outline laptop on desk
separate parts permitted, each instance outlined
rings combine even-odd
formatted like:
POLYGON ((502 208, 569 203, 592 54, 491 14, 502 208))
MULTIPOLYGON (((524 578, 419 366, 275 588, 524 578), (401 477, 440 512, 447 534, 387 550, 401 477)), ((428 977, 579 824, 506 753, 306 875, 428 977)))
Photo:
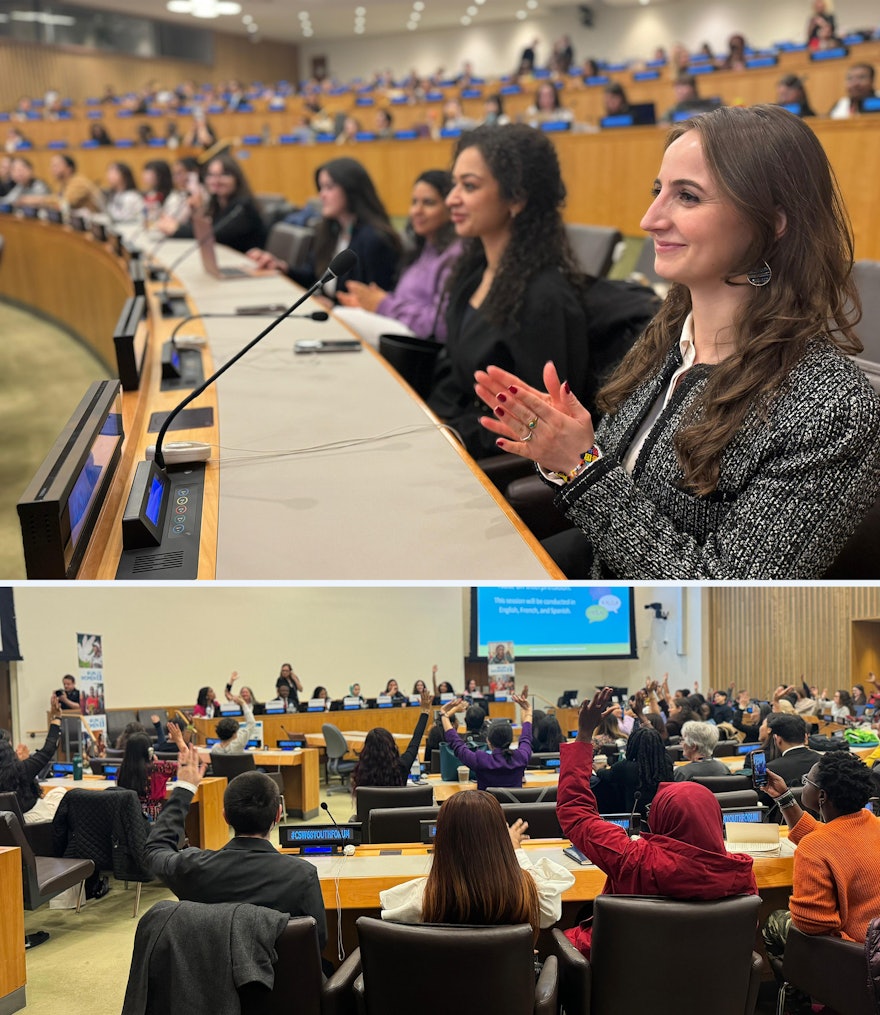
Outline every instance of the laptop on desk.
POLYGON ((199 245, 199 250, 203 268, 207 274, 216 279, 238 279, 266 276, 266 272, 255 269, 245 269, 234 267, 220 267, 217 261, 212 221, 201 215, 192 216, 193 235, 199 245))

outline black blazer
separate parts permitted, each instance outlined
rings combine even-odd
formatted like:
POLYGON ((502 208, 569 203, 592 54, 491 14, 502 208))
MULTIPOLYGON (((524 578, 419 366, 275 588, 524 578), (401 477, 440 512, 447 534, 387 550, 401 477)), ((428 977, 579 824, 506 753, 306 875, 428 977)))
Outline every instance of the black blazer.
MULTIPOLYGON (((357 255, 357 263, 350 273, 338 283, 338 290, 345 291, 347 280, 359 281, 365 284, 374 283, 384 290, 391 291, 396 281, 399 261, 399 251, 389 237, 369 224, 360 222, 355 224, 349 248, 357 255)), ((305 262, 300 265, 291 266, 288 273, 293 280, 305 287, 311 286, 317 279, 314 254, 310 253, 305 262)))

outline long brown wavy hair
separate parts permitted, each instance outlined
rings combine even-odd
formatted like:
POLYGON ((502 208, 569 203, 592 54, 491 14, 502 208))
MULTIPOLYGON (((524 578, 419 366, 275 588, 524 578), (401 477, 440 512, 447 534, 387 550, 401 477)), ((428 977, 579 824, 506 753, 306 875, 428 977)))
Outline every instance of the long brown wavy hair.
MULTIPOLYGON (((734 206, 753 234, 743 262, 732 267, 730 279, 769 263, 773 273, 771 284, 751 289, 732 322, 733 352, 715 368, 674 441, 686 488, 701 496, 711 492, 717 484, 722 453, 753 409, 766 416, 810 340, 824 333, 845 353, 860 353, 862 346, 852 329, 860 318, 860 302, 852 280, 853 240, 849 219, 832 170, 819 140, 800 118, 773 104, 746 108, 724 107, 675 126, 668 135, 666 147, 689 131, 698 131, 709 172, 722 195, 734 206)), ((638 386, 658 372, 677 341, 685 318, 692 308, 687 288, 674 284, 656 317, 600 393, 596 402, 604 412, 613 413, 638 386)))
POLYGON ((468 790, 453 795, 444 802, 439 811, 432 867, 427 880, 423 901, 422 918, 424 922, 477 925, 507 925, 530 923, 536 939, 540 928, 537 891, 532 877, 519 866, 501 807, 497 800, 486 792, 468 790))

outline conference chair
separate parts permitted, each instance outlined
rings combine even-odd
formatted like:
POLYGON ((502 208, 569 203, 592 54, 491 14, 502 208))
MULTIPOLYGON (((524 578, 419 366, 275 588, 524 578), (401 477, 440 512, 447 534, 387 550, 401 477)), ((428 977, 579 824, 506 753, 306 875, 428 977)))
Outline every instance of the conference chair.
POLYGON ((527 764, 527 769, 544 769, 550 767, 544 763, 550 761, 558 761, 560 758, 560 753, 558 752, 538 752, 532 753, 527 764))
POLYGON ((355 761, 344 759, 349 752, 348 744, 338 727, 332 724, 326 723, 321 726, 325 742, 327 774, 328 794, 336 792, 349 790, 349 777, 356 765, 355 761), (332 776, 338 776, 340 780, 340 786, 330 786, 330 780, 332 776))
POLYGON ((714 792, 715 798, 722 809, 745 807, 756 807, 758 804, 758 794, 754 789, 746 790, 745 789, 728 792, 714 792))
MULTIPOLYGON (((137 711, 129 709, 113 709, 107 711, 106 716, 107 721, 106 740, 108 747, 107 756, 110 757, 110 751, 116 749, 109 746, 115 744, 118 738, 129 723, 139 722, 139 715, 137 711)), ((144 724, 148 731, 148 735, 152 728, 148 718, 144 724)), ((125 753, 120 751, 119 756, 125 753)))
POLYGON ((355 791, 355 812, 354 820, 362 823, 362 828, 367 830, 367 837, 365 841, 369 841, 369 815, 372 810, 382 808, 431 807, 435 805, 432 785, 425 786, 377 787, 358 787, 355 791))
POLYGON ((574 224, 566 224, 565 229, 576 260, 584 273, 597 278, 605 277, 613 264, 617 247, 623 238, 619 230, 609 227, 574 224))
POLYGON ((745 790, 753 790, 753 784, 750 777, 733 773, 727 776, 695 776, 692 781, 709 789, 714 793, 727 793, 745 790))
POLYGON ((465 994, 468 1011, 503 1012, 507 1015, 557 1015, 558 969, 555 956, 547 958, 536 981, 533 931, 529 925, 491 926, 406 925, 361 916, 356 922, 359 945, 357 954, 361 970, 353 985, 360 1015, 410 1015, 415 1010, 421 1015, 446 1015, 455 1004, 448 986, 438 987, 439 970, 467 970, 465 994))
POLYGON ((439 748, 438 748, 431 751, 430 762, 430 774, 441 774, 441 757, 439 748))
POLYGON ((51 820, 31 823, 26 823, 17 797, 14 792, 0 792, 0 811, 7 811, 14 814, 35 855, 49 857, 53 856, 53 837, 51 820))
POLYGON ((430 392, 436 359, 443 345, 433 340, 403 335, 384 334, 379 336, 379 351, 382 356, 422 399, 426 399, 430 392))
POLYGON ((726 741, 720 741, 713 750, 713 758, 736 756, 738 755, 739 742, 735 739, 726 741))
MULTIPOLYGON (((254 755, 245 753, 239 754, 225 754, 212 752, 210 757, 212 774, 230 781, 240 774, 256 770, 254 755)), ((281 796, 282 814, 286 816, 287 812, 283 791, 283 777, 279 769, 264 772, 277 784, 281 796)))
POLYGON ((660 277, 655 271, 655 252, 653 239, 649 237, 645 240, 630 277, 644 278, 651 287, 659 286, 665 291, 669 285, 668 281, 660 277))
POLYGON ((552 931, 554 950, 559 959, 560 1001, 566 1015, 604 1015, 607 1011, 622 1015, 680 1015, 684 1012, 710 1012, 714 1015, 751 1015, 755 1010, 762 969, 762 957, 753 951, 760 901, 759 896, 739 896, 713 901, 683 901, 658 897, 600 895, 594 900, 590 959, 578 951, 558 928, 552 931), (686 961, 686 974, 665 976, 633 975, 634 956, 650 955, 652 970, 681 970, 686 961))
POLYGON ((671 745, 669 744, 664 748, 673 764, 679 761, 683 760, 683 751, 680 744, 671 745))
POLYGON ((303 263, 308 255, 314 238, 314 230, 309 227, 290 224, 276 220, 269 230, 266 245, 266 250, 292 267, 303 263))
POLYGON ((374 844, 379 843, 406 842, 416 843, 421 841, 421 821, 435 820, 439 811, 439 806, 377 808, 370 811, 367 829, 367 841, 374 844))
MULTIPOLYGON (((806 935, 792 925, 788 933, 783 961, 783 975, 787 983, 837 1012, 847 1015, 876 1015, 879 1006, 869 979, 865 945, 828 935, 806 935)), ((783 1012, 785 989, 784 983, 779 992, 777 1012, 783 1012)))
MULTIPOLYGON (((207 958, 230 953, 230 925, 234 934, 239 920, 249 929, 263 917, 272 925, 279 915, 274 911, 246 904, 177 902, 166 900, 154 905, 142 918, 135 938, 126 997, 126 1011, 130 994, 140 988, 146 995, 145 1012, 149 1015, 164 1015, 179 1003, 178 985, 180 972, 200 983, 212 983, 214 1009, 232 1010, 235 992, 243 1015, 354 1015, 353 982, 359 970, 357 961, 348 960, 324 983, 315 919, 311 917, 291 918, 275 941, 274 981, 271 989, 254 981, 235 988, 232 976, 224 979, 223 972, 207 958), (191 956, 181 946, 181 942, 196 935, 203 946, 191 956), (179 957, 179 967, 172 972, 171 967, 179 957)), ((241 964, 245 969, 248 956, 243 955, 241 964)), ((254 955, 254 962, 263 957, 254 955)))
POLYGON ((23 902, 25 910, 32 911, 71 888, 79 885, 76 908, 78 913, 81 906, 85 879, 94 873, 95 868, 92 860, 61 858, 50 856, 39 856, 35 854, 15 814, 9 811, 0 811, 0 846, 20 849, 23 887, 23 902))
POLYGON ((560 839, 564 837, 557 817, 556 804, 552 802, 542 803, 521 803, 502 803, 501 807, 508 825, 512 825, 519 817, 528 823, 528 836, 533 839, 560 839))
POLYGON ((111 788, 101 791, 73 789, 64 794, 53 820, 53 851, 56 856, 75 857, 92 861, 96 872, 111 871, 115 879, 124 882, 127 890, 129 881, 136 884, 132 916, 137 917, 142 884, 154 880, 152 874, 141 864, 148 830, 137 794, 132 790, 111 788))
POLYGON ((521 803, 555 803, 557 799, 557 785, 548 785, 543 787, 524 787, 516 788, 494 787, 487 787, 487 792, 493 796, 502 804, 508 803, 512 804, 521 803))

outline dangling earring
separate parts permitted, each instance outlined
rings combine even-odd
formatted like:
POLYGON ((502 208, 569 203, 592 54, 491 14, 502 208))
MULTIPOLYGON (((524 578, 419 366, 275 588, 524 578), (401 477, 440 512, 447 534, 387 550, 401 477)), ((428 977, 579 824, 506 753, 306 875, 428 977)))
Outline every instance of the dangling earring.
POLYGON ((768 263, 764 261, 763 267, 749 272, 745 275, 749 284, 755 287, 764 287, 771 281, 772 275, 772 271, 768 263))

